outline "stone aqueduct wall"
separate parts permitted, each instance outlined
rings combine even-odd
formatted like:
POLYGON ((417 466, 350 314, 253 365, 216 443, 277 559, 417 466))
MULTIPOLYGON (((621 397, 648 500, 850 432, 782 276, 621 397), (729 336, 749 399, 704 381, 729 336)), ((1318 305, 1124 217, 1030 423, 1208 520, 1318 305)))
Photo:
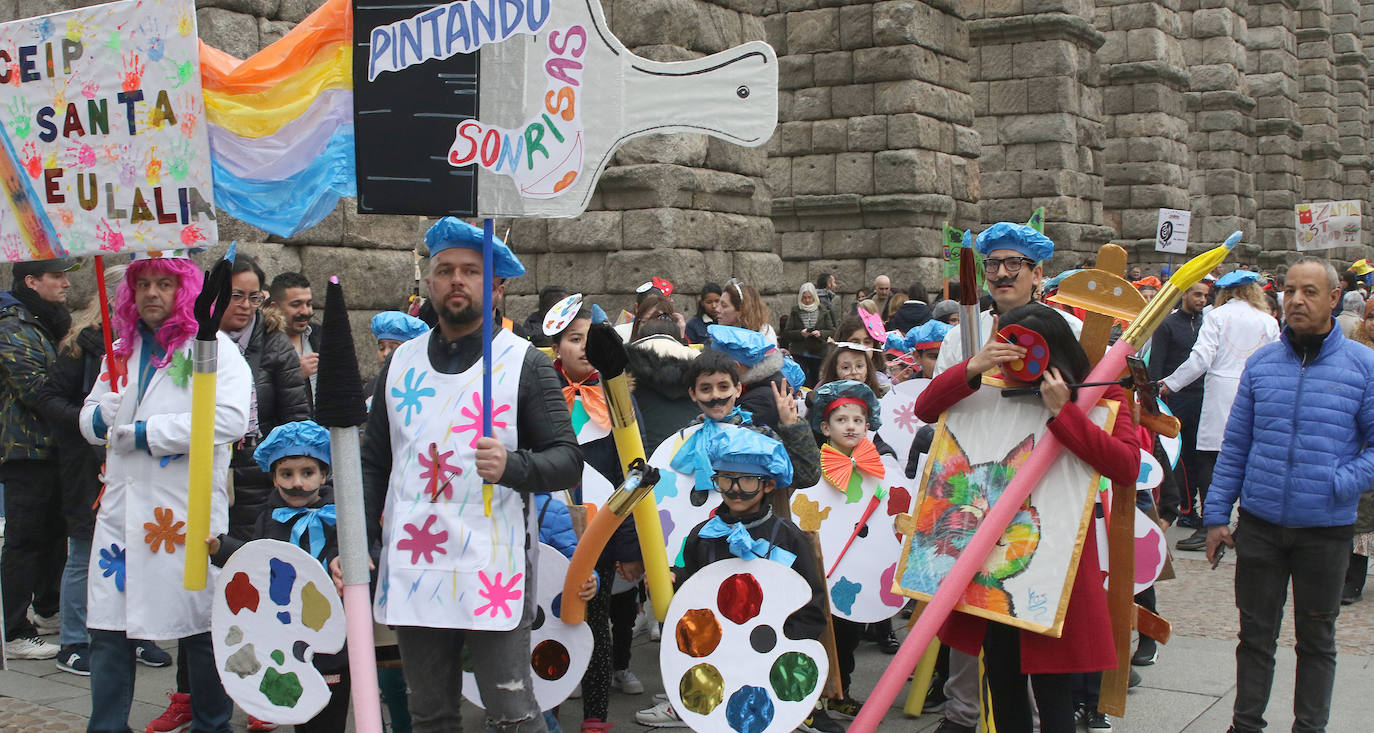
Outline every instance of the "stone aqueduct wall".
MULTIPOLYGON (((884 272, 901 288, 913 277, 936 290, 941 224, 979 229, 999 220, 1024 221, 1036 206, 1047 207, 1047 232, 1060 246, 1053 267, 1077 265, 1108 240, 1127 246, 1136 262, 1162 262, 1152 246, 1157 207, 1192 208, 1194 242, 1216 242, 1236 228, 1247 235, 1239 258, 1271 269, 1293 259, 1292 206, 1306 200, 1363 199, 1365 246, 1331 253, 1347 261, 1368 255, 1372 235, 1369 62, 1374 43, 1374 0, 622 0, 601 0, 611 28, 636 53, 660 60, 688 59, 760 37, 775 45, 782 62, 778 133, 764 148, 744 149, 701 136, 642 139, 622 149, 604 175, 589 212, 574 220, 514 221, 510 237, 532 274, 510 283, 507 312, 521 318, 532 310, 538 287, 567 283, 614 311, 633 302, 633 288, 656 274, 675 280, 684 308, 703 283, 739 275, 771 297, 776 315, 788 311, 798 284, 824 271, 837 273, 846 292, 884 272)), ((320 287, 332 273, 342 275, 360 339, 372 312, 401 306, 414 281, 413 253, 427 222, 415 218, 358 216, 347 202, 321 224, 286 241, 221 216, 221 241, 237 240, 271 272, 299 268, 320 287)), ((320 0, 197 0, 199 31, 208 43, 242 58, 279 38, 320 0)), ((19 18, 90 3, 82 0, 0 0, 0 19, 19 18)))

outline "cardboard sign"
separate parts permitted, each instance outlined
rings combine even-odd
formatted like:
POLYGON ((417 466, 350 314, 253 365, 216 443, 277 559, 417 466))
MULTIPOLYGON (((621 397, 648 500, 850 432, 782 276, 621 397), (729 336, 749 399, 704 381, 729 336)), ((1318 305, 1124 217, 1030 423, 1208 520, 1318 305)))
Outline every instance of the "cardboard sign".
POLYGON ((1173 254, 1186 254, 1191 216, 1191 211, 1163 208, 1159 208, 1156 234, 1155 251, 1173 254))
POLYGON ((0 205, 0 259, 12 261, 183 248, 217 241, 209 147, 205 125, 193 0, 127 0, 0 25, 0 109, 0 183, 4 188, 4 203, 0 205))
POLYGON ((609 30, 600 4, 594 0, 464 0, 435 4, 398 0, 354 1, 354 79, 359 207, 370 213, 440 214, 527 217, 573 217, 585 210, 600 174, 617 148, 631 138, 653 133, 700 132, 751 147, 765 144, 776 127, 778 62, 771 46, 758 40, 704 58, 671 63, 657 62, 633 55, 609 30))
POLYGON ((1296 246, 1299 251, 1312 251, 1359 245, 1361 241, 1361 200, 1299 204, 1295 205, 1295 224, 1296 246))

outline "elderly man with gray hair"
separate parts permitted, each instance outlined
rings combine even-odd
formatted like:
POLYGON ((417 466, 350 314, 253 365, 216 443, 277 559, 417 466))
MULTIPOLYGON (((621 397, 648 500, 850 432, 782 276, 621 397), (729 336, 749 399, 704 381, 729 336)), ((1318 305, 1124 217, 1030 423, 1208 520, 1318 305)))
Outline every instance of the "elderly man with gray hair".
POLYGON ((1365 304, 1365 297, 1361 290, 1356 289, 1345 292, 1340 301, 1341 311, 1335 318, 1345 338, 1353 338, 1362 321, 1365 304))

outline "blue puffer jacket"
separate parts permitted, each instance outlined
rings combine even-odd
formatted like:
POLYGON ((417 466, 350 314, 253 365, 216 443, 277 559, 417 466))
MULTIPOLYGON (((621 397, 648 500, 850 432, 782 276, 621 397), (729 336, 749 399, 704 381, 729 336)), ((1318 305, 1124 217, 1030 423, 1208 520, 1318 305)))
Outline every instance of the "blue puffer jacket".
POLYGON ((1294 528, 1349 525, 1355 522, 1358 498, 1374 485, 1374 446, 1369 445, 1374 434, 1374 351, 1344 337, 1339 327, 1333 327, 1316 356, 1305 367, 1292 344, 1293 333, 1285 328, 1280 341, 1260 348, 1248 360, 1230 416, 1205 505, 1204 520, 1208 527, 1227 524, 1236 499, 1244 510, 1268 522, 1294 528))
POLYGON ((570 559, 575 550, 578 540, 574 530, 568 508, 563 502, 552 499, 550 494, 534 494, 536 510, 539 521, 539 541, 553 547, 570 559))

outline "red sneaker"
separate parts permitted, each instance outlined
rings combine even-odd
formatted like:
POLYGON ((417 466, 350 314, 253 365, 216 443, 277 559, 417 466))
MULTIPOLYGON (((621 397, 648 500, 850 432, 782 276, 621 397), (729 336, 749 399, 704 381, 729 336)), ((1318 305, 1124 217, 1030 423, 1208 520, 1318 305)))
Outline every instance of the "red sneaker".
POLYGON ((249 715, 247 729, 251 733, 273 731, 277 729, 277 724, 261 720, 249 715))
POLYGON ((157 718, 150 722, 145 728, 145 733, 178 733, 188 729, 192 720, 189 694, 172 692, 168 694, 170 702, 168 708, 157 718))
POLYGON ((583 721, 581 728, 581 733, 606 733, 612 730, 614 724, 594 718, 590 718, 583 721))

